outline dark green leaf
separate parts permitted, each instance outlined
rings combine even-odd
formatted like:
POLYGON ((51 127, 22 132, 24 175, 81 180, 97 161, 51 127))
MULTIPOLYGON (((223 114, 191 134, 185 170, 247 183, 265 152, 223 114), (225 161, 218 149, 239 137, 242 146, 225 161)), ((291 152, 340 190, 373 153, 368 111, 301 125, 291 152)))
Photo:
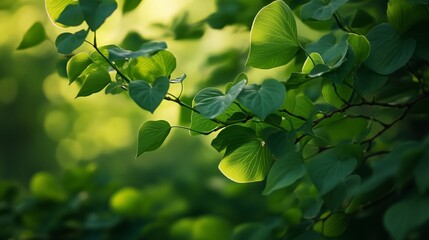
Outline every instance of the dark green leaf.
POLYGON ((387 15, 388 23, 401 35, 403 35, 416 24, 424 20, 429 20, 427 9, 420 4, 412 3, 408 0, 389 0, 387 10, 387 15))
POLYGON ((138 135, 138 150, 137 157, 141 155, 142 153, 156 150, 161 146, 167 137, 170 132, 171 128, 170 124, 162 119, 158 121, 147 121, 140 127, 138 135))
POLYGON ((74 2, 76 0, 45 0, 45 4, 48 15, 53 23, 59 25, 57 26, 62 26, 61 24, 57 24, 57 20, 66 7, 74 2))
POLYGON ((117 4, 115 0, 78 0, 81 7, 85 21, 86 21, 92 31, 96 31, 105 21, 117 8, 117 4))
POLYGON ((191 135, 199 135, 199 133, 195 132, 196 131, 201 132, 206 133, 204 132, 208 132, 216 128, 219 124, 193 111, 192 110, 191 117, 191 123, 190 128, 195 131, 191 131, 190 132, 191 135))
POLYGON ((307 163, 307 169, 310 176, 312 180, 316 186, 320 194, 323 195, 334 189, 344 178, 353 172, 357 164, 360 159, 361 149, 359 146, 353 145, 340 145, 330 149, 318 154, 310 159, 307 163))
POLYGON ((87 36, 88 32, 84 30, 81 30, 73 34, 71 33, 63 33, 58 36, 55 42, 55 44, 57 48, 58 53, 65 54, 71 54, 72 52, 83 44, 87 36))
POLYGON ((92 65, 88 66, 88 70, 86 75, 79 77, 85 80, 81 88, 76 97, 81 97, 88 96, 94 93, 96 93, 100 91, 106 87, 111 81, 110 75, 107 71, 96 64, 90 64, 92 65))
POLYGON ((17 49, 17 50, 21 50, 33 47, 38 45, 42 43, 47 38, 46 35, 45 30, 41 22, 36 22, 28 29, 23 38, 17 49))
POLYGON ((159 51, 163 50, 167 48, 167 44, 164 42, 147 42, 142 45, 138 51, 132 51, 126 50, 116 46, 112 47, 108 49, 109 53, 109 59, 113 61, 122 60, 126 60, 143 56, 149 57, 150 55, 154 54, 159 51))
POLYGON ((384 225, 393 239, 398 240, 405 239, 410 231, 415 229, 423 224, 429 220, 429 197, 423 197, 415 196, 410 198, 403 200, 390 207, 386 212, 383 219, 384 225))
POLYGON ((279 131, 275 133, 270 135, 267 139, 267 143, 269 148, 275 159, 280 159, 284 158, 285 155, 293 150, 295 143, 295 134, 292 132, 279 131))
POLYGON ((319 53, 322 57, 326 65, 330 66, 332 68, 336 68, 340 66, 343 62, 345 58, 348 48, 347 39, 347 35, 340 38, 337 43, 336 37, 332 34, 327 34, 319 39, 317 42, 309 44, 305 47, 308 52, 315 52, 319 53))
POLYGON ((426 151, 426 154, 425 154, 421 157, 414 170, 415 181, 420 193, 425 193, 429 188, 429 176, 428 178, 427 174, 429 171, 429 151, 426 151))
POLYGON ((311 0, 311 1, 303 5, 301 9, 301 16, 302 20, 326 20, 330 19, 337 10, 349 0, 333 0, 329 1, 321 0, 311 0))
POLYGON ((122 88, 123 84, 119 82, 113 82, 108 85, 107 86, 105 90, 105 94, 113 94, 111 95, 119 94, 124 92, 124 89, 122 88))
POLYGON ((295 182, 302 177, 303 177, 306 171, 304 162, 301 154, 294 152, 290 152, 285 156, 281 159, 275 161, 268 174, 266 186, 263 194, 267 195, 272 193, 273 191, 289 186, 295 182))
POLYGON ((237 125, 232 125, 222 130, 212 142, 211 144, 218 152, 222 152, 225 148, 227 153, 231 152, 243 144, 256 139, 256 134, 253 129, 237 125))
POLYGON ((278 81, 273 79, 269 79, 264 81, 261 85, 254 84, 245 86, 244 87, 241 92, 238 96, 238 100, 246 107, 252 111, 258 117, 263 120, 271 113, 277 110, 283 103, 286 94, 286 90, 283 84, 278 81))
POLYGON ((172 53, 165 50, 163 50, 158 52, 152 56, 148 57, 141 57, 137 58, 135 64, 132 69, 132 75, 134 79, 141 79, 150 83, 154 81, 157 78, 162 76, 169 77, 176 67, 176 59, 172 53))
POLYGON ((246 65, 257 68, 268 69, 284 65, 293 59, 300 48, 300 44, 298 39, 296 23, 293 13, 285 2, 277 0, 261 9, 255 18, 251 32, 251 44, 249 54, 246 65))
POLYGON ((375 27, 368 33, 367 38, 371 45, 371 51, 369 56, 365 62, 366 66, 372 70, 380 74, 387 75, 392 73, 406 64, 414 53, 416 42, 414 39, 399 35, 389 24, 383 23, 375 27))
POLYGON ((141 0, 125 0, 124 4, 123 5, 122 12, 125 14, 133 10, 139 6, 139 4, 143 1, 141 0))
POLYGON ((152 85, 144 81, 138 80, 129 82, 129 94, 131 97, 140 107, 153 113, 162 101, 168 91, 169 87, 169 79, 165 77, 159 77, 154 81, 152 85))
POLYGON ((85 53, 79 53, 75 55, 68 61, 67 66, 67 75, 69 80, 69 84, 73 83, 82 73, 91 63, 93 63, 89 55, 85 53))
POLYGON ((362 94, 371 94, 379 90, 385 85, 388 80, 388 76, 379 74, 374 72, 366 67, 362 65, 358 70, 356 76, 356 80, 355 85, 358 91, 362 94))
POLYGON ((265 143, 257 139, 255 139, 245 143, 228 154, 225 154, 224 158, 220 161, 219 167, 220 171, 227 177, 232 180, 239 183, 244 183, 262 181, 267 174, 271 166, 273 160, 270 153, 268 148, 265 143))
POLYGON ((202 90, 195 96, 194 100, 196 104, 195 107, 201 114, 207 118, 211 119, 216 117, 224 112, 234 101, 240 93, 246 83, 246 80, 243 80, 238 83, 232 87, 224 95, 220 90, 213 88, 207 88, 202 90))
POLYGON ((57 22, 65 25, 66 26, 78 26, 82 24, 84 20, 83 14, 79 4, 75 3, 77 4, 71 4, 66 7, 61 13, 56 21, 57 22))

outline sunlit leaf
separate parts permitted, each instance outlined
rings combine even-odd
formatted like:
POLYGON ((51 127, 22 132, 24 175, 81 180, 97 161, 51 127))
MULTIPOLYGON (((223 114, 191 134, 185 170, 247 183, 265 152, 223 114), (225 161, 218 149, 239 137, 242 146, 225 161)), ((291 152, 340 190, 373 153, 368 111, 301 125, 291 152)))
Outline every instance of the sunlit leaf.
POLYGON ((239 147, 245 143, 252 141, 257 139, 255 131, 253 129, 237 125, 232 125, 222 130, 212 142, 211 145, 219 152, 226 150, 227 154, 233 151, 238 147, 239 147))
POLYGON ((401 36, 394 30, 392 26, 386 23, 383 23, 373 28, 367 35, 367 39, 369 40, 371 47, 371 51, 365 62, 366 66, 377 73, 385 75, 390 74, 397 70, 406 64, 414 53, 416 42, 414 39, 405 36, 401 36))
POLYGON ((349 216, 348 216, 344 213, 335 213, 331 215, 325 220, 320 220, 314 225, 313 229, 317 232, 321 233, 325 236, 330 237, 335 237, 339 236, 345 232, 347 228, 349 216))
POLYGON ((311 1, 303 5, 301 9, 301 16, 302 20, 327 20, 331 18, 338 9, 348 1, 349 0, 333 0, 329 1, 321 0, 311 0, 311 1))
POLYGON ((397 240, 406 239, 407 235, 414 229, 420 226, 429 220, 429 198, 421 196, 413 196, 415 197, 408 198, 397 203, 390 207, 386 212, 383 219, 384 225, 387 230, 393 239, 397 240))
POLYGON ((87 23, 92 31, 96 31, 105 21, 117 8, 117 4, 115 0, 78 0, 83 13, 84 18, 87 23))
POLYGON ((211 119, 216 117, 224 112, 234 101, 240 93, 246 83, 246 80, 243 80, 238 83, 232 87, 224 95, 220 90, 213 88, 206 88, 202 90, 196 95, 194 99, 195 103, 195 108, 204 116, 211 119))
POLYGON ((369 55, 371 49, 369 41, 362 35, 358 35, 353 33, 349 33, 348 42, 352 48, 355 56, 355 61, 354 65, 357 66, 364 62, 369 55))
POLYGON ((72 52, 83 44, 87 36, 88 32, 84 30, 81 30, 77 32, 73 34, 74 33, 63 33, 58 36, 55 42, 55 44, 57 48, 58 53, 65 54, 71 54, 72 52))
POLYGON ((168 78, 164 77, 159 77, 154 81, 152 85, 146 82, 141 80, 131 81, 129 84, 129 94, 132 99, 142 108, 153 113, 162 101, 168 91, 169 87, 169 82, 168 78))
POLYGON ((143 56, 136 59, 137 60, 132 70, 132 77, 135 79, 141 79, 150 83, 154 81, 156 78, 164 76, 169 77, 176 67, 176 59, 172 53, 166 50, 162 50, 151 56, 147 57, 143 56))
POLYGON ((221 161, 219 165, 220 171, 227 177, 233 181, 240 183, 244 183, 262 181, 266 176, 271 166, 273 160, 270 153, 268 147, 264 143, 257 139, 248 142, 235 149, 234 151, 224 157, 221 161))
POLYGON ((76 1, 74 0, 45 0, 45 4, 48 15, 53 23, 59 26, 64 26, 57 23, 57 20, 66 7, 76 1))
POLYGON ((301 72, 305 74, 310 74, 310 73, 316 65, 320 64, 324 64, 324 61, 322 57, 319 53, 315 52, 313 52, 308 56, 303 65, 301 72))
POLYGON ((286 90, 283 84, 278 81, 273 79, 269 79, 264 81, 261 85, 254 84, 245 86, 244 87, 238 97, 239 102, 249 109, 257 116, 263 120, 271 113, 277 110, 283 103, 286 94, 286 90))
POLYGON ((157 121, 147 121, 140 127, 138 135, 138 150, 137 157, 141 155, 142 153, 156 150, 161 146, 167 137, 170 132, 171 128, 170 124, 167 121, 161 120, 157 121))
POLYGON ((265 189, 263 193, 267 195, 278 189, 280 189, 289 186, 302 177, 303 177, 306 171, 305 165, 303 160, 302 155, 296 152, 291 152, 285 156, 281 159, 275 161, 270 170, 267 177, 267 181, 265 189))
POLYGON ((93 63, 90 57, 87 53, 79 53, 70 58, 70 59, 67 64, 67 75, 69 80, 69 84, 73 83, 82 73, 91 63, 93 63))
MULTIPOLYGON (((328 79, 324 79, 322 83, 322 94, 326 101, 331 104, 337 108, 339 108, 345 104, 350 98, 352 96, 353 90, 353 89, 346 84, 344 83, 333 83, 328 79)), ((345 82, 349 84, 349 85, 353 84, 353 78, 349 77, 345 82)))
POLYGON ((41 22, 36 22, 28 29, 18 47, 17 46, 17 50, 21 50, 33 47, 38 45, 42 43, 47 38, 44 27, 43 26, 41 22))
POLYGON ((300 44, 298 39, 296 23, 293 13, 285 2, 277 0, 261 9, 255 18, 251 31, 251 44, 249 54, 246 65, 257 68, 267 69, 277 67, 286 64, 294 58, 300 48, 300 44))
POLYGON ((309 52, 315 52, 319 53, 322 57, 326 65, 332 68, 336 68, 340 66, 343 62, 345 58, 348 48, 347 39, 346 35, 342 37, 337 41, 336 36, 331 33, 322 37, 316 42, 306 45, 306 50, 309 52))
POLYGON ((107 71, 96 64, 92 63, 88 68, 89 70, 85 76, 81 76, 81 77, 84 81, 83 86, 82 84, 81 88, 76 97, 81 97, 88 96, 94 93, 96 93, 100 91, 106 87, 111 81, 110 75, 107 71))

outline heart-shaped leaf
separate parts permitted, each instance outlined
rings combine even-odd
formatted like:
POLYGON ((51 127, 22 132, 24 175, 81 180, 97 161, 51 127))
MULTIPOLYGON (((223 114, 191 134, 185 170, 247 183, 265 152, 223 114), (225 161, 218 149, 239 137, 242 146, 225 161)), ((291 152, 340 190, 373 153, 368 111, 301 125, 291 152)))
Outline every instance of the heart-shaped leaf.
POLYGON ((261 85, 254 84, 245 86, 239 95, 238 99, 242 104, 248 108, 257 116, 263 120, 271 113, 278 109, 282 104, 285 98, 286 90, 283 84, 278 81, 273 79, 269 79, 264 81, 261 85))
POLYGON ((257 139, 253 139, 237 148, 232 152, 224 157, 219 164, 219 168, 222 173, 227 177, 233 181, 240 183, 244 183, 262 181, 266 176, 271 166, 273 160, 270 152, 266 144, 257 139))
POLYGON ((300 48, 300 44, 298 38, 296 23, 293 13, 285 2, 277 0, 261 9, 255 18, 251 31, 251 44, 249 54, 246 65, 257 68, 266 69, 272 68, 284 65, 293 59, 300 48))
POLYGON ((371 46, 371 51, 365 62, 366 66, 372 70, 380 74, 387 75, 392 73, 406 64, 414 53, 416 42, 414 39, 405 36, 401 36, 394 30, 392 26, 386 23, 384 23, 374 27, 368 34, 367 37, 371 46))
POLYGON ((75 3, 69 5, 62 11, 60 15, 56 21, 59 23, 63 24, 66 26, 78 26, 83 23, 84 19, 82 11, 79 4, 75 3))
POLYGON ((213 88, 207 88, 202 90, 195 96, 194 100, 196 104, 195 105, 196 110, 200 112, 204 116, 207 118, 212 119, 223 113, 235 100, 242 90, 247 81, 246 80, 242 80, 236 84, 228 90, 226 94, 223 94, 220 90, 213 88))
POLYGON ((89 27, 92 31, 96 31, 104 22, 117 8, 117 4, 115 0, 78 0, 83 13, 84 18, 87 23, 89 27))
POLYGON ((63 33, 58 36, 55 42, 55 44, 57 48, 58 53, 65 54, 71 54, 72 52, 83 44, 87 36, 88 32, 84 30, 81 30, 77 32, 73 34, 74 33, 63 33))
POLYGON ((138 7, 142 0, 125 0, 124 5, 123 3, 122 13, 125 14, 132 11, 133 10, 138 7))
POLYGON ((141 155, 142 153, 156 150, 161 146, 167 137, 170 132, 171 128, 170 124, 162 119, 158 121, 147 121, 140 127, 138 135, 138 150, 137 157, 141 155))
POLYGON ((132 99, 142 108, 153 113, 162 101, 168 91, 169 87, 169 79, 166 77, 159 77, 153 82, 152 86, 146 82, 141 80, 131 81, 129 85, 129 94, 132 99))

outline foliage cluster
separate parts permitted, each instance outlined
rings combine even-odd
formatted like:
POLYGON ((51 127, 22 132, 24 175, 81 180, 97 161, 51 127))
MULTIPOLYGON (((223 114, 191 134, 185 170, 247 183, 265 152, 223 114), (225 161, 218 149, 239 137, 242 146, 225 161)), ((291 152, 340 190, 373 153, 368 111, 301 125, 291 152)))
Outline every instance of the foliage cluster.
MULTIPOLYGON (((233 182, 244 183, 265 181, 264 195, 279 194, 288 202, 283 216, 279 216, 274 222, 241 226, 235 230, 230 239, 308 239, 327 238, 350 239, 380 239, 389 236, 394 239, 423 239, 428 236, 429 204, 429 150, 429 141, 427 124, 429 91, 429 35, 425 28, 429 22, 429 2, 425 0, 392 0, 386 2, 334 0, 288 1, 278 0, 255 4, 244 1, 218 1, 218 11, 206 19, 212 28, 221 28, 229 24, 247 24, 251 15, 250 46, 246 66, 261 69, 270 69, 282 66, 288 66, 283 79, 266 79, 257 84, 248 84, 246 73, 241 73, 225 85, 224 91, 212 87, 204 88, 193 97, 192 103, 184 101, 182 96, 170 93, 170 88, 182 88, 187 75, 174 75, 177 60, 164 42, 147 42, 132 51, 115 45, 98 46, 96 33, 118 6, 115 0, 46 0, 47 12, 54 23, 60 26, 83 27, 81 31, 60 33, 55 42, 57 51, 70 57, 67 64, 67 74, 70 84, 80 84, 80 90, 76 97, 85 97, 104 90, 106 94, 127 94, 140 108, 153 113, 164 100, 180 105, 191 118, 191 126, 172 126, 165 120, 144 122, 139 130, 137 156, 159 148, 174 128, 189 130, 191 135, 207 135, 218 133, 211 144, 222 156, 219 166, 220 171, 233 182), (324 34, 318 41, 312 41, 298 33, 297 20, 324 34), (93 52, 75 52, 84 42, 92 46, 93 52)), ((33 195, 62 202, 67 194, 51 194, 57 187, 50 175, 36 175, 32 181, 33 195)), ((23 49, 37 45, 47 37, 41 23, 35 23, 29 30, 18 48, 23 49)), ((133 206, 142 200, 139 193, 131 189, 127 189, 111 199, 111 205, 119 214, 126 215, 134 213, 114 206, 121 201, 131 201, 133 206)), ((178 39, 200 38, 204 31, 182 20, 172 31, 178 39)), ((141 2, 126 0, 122 9, 124 13, 131 11, 141 2)), ((116 224, 111 219, 106 223, 107 228, 116 224)), ((211 218, 206 225, 218 224, 211 218)))

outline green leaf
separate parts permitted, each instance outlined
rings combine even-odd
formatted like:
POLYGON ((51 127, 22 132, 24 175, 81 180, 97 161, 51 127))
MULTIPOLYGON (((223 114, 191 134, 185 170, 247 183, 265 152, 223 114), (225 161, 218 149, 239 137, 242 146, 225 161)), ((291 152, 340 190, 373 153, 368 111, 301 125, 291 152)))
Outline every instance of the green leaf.
POLYGON ((219 153, 225 150, 226 154, 233 152, 237 148, 253 140, 257 140, 256 134, 254 130, 250 128, 237 125, 234 125, 224 128, 211 143, 212 147, 214 147, 219 153))
POLYGON ((308 160, 307 165, 307 169, 310 176, 313 182, 316 186, 318 190, 320 195, 324 195, 332 190, 346 177, 352 173, 357 165, 358 161, 360 157, 361 151, 360 147, 356 145, 339 145, 320 153, 308 160))
POLYGON ((269 151, 268 147, 264 143, 257 139, 254 139, 242 145, 229 154, 224 156, 219 165, 219 169, 225 176, 233 181, 240 183, 245 183, 263 181, 271 166, 273 160, 269 151))
POLYGON ((331 215, 325 220, 320 220, 315 224, 313 229, 317 232, 321 233, 325 236, 330 237, 335 237, 339 236, 345 232, 347 228, 348 224, 348 221, 349 217, 344 213, 336 213, 331 215))
POLYGON ((267 140, 267 144, 272 154, 275 159, 280 159, 284 158, 286 154, 290 152, 294 149, 295 141, 295 133, 293 132, 279 131, 268 136, 267 140))
POLYGON ((137 8, 142 1, 143 0, 125 0, 124 5, 123 3, 122 13, 125 14, 137 8))
POLYGON ((303 5, 301 9, 301 16, 302 20, 306 21, 307 20, 327 20, 333 17, 334 13, 343 5, 349 0, 333 0, 329 1, 321 0, 311 0, 311 1, 303 5))
POLYGON ((371 51, 365 63, 367 67, 379 74, 386 75, 390 74, 397 70, 406 64, 414 53, 416 42, 414 39, 401 36, 394 30, 392 26, 386 23, 384 23, 374 27, 368 34, 367 37, 371 46, 371 51))
POLYGON ((360 93, 364 95, 368 94, 372 94, 377 91, 381 89, 387 82, 388 80, 388 76, 379 74, 374 72, 366 67, 367 66, 362 65, 358 70, 356 76, 356 80, 355 85, 357 89, 360 93))
POLYGON ((129 84, 129 94, 132 99, 142 108, 153 113, 162 101, 168 91, 169 87, 169 79, 165 77, 159 77, 153 82, 152 86, 148 83, 144 81, 140 80, 132 81, 129 84))
MULTIPOLYGON (((354 90, 344 83, 332 83, 329 79, 325 78, 322 83, 322 92, 323 96, 327 102, 338 108, 342 107, 345 103, 344 101, 348 101, 352 95, 353 91, 354 90)), ((350 84, 351 86, 353 83, 353 77, 348 77, 346 81, 345 82, 350 84)))
POLYGON ((199 133, 195 132, 196 131, 201 132, 207 132, 211 131, 217 127, 218 125, 219 124, 215 122, 193 111, 192 110, 191 117, 191 123, 190 128, 195 131, 191 131, 190 130, 190 135, 199 135, 199 133))
POLYGON ((270 170, 267 177, 267 181, 265 189, 263 193, 265 195, 269 195, 274 191, 291 185, 302 177, 303 177, 306 171, 305 165, 303 160, 302 155, 296 152, 291 152, 285 156, 281 159, 275 161, 270 170))
POLYGON ((66 26, 78 26, 82 24, 84 20, 82 10, 79 5, 80 4, 75 3, 67 6, 61 13, 56 22, 63 24, 66 26))
POLYGON ((305 74, 310 74, 310 73, 313 69, 315 66, 314 64, 318 65, 319 64, 324 64, 324 61, 322 57, 319 53, 315 52, 314 52, 310 54, 310 55, 305 61, 302 68, 301 72, 305 74))
POLYGON ((239 102, 252 111, 258 117, 263 120, 271 113, 277 110, 283 103, 286 94, 286 90, 283 84, 278 81, 273 79, 269 79, 264 81, 261 85, 254 84, 245 86, 244 87, 238 97, 239 102))
POLYGON ((36 22, 28 29, 18 47, 17 46, 17 50, 21 50, 29 48, 36 46, 40 44, 45 40, 47 39, 46 33, 44 28, 41 22, 36 22))
POLYGON ((81 7, 83 14, 85 20, 92 31, 96 31, 105 21, 117 8, 117 4, 115 0, 78 0, 81 7))
POLYGON ((142 79, 150 83, 154 81, 157 78, 162 76, 169 77, 176 67, 176 59, 172 53, 165 50, 163 50, 158 52, 152 56, 148 57, 143 56, 136 59, 137 61, 133 64, 135 64, 132 69, 132 75, 134 79, 142 79))
POLYGON ((113 94, 111 95, 119 94, 124 92, 124 89, 122 88, 123 84, 120 82, 113 82, 108 84, 105 90, 105 94, 113 94))
POLYGON ((387 230, 393 239, 397 240, 406 239, 407 235, 413 230, 417 228, 429 220, 429 198, 427 197, 414 196, 410 198, 403 200, 395 204, 388 209, 385 214, 383 219, 384 225, 387 230))
POLYGON ((58 53, 63 54, 71 54, 72 52, 83 44, 87 36, 88 32, 84 30, 81 30, 77 32, 73 34, 74 33, 63 33, 58 36, 55 42, 55 44, 57 48, 58 53))
POLYGON ((94 93, 96 93, 100 91, 106 87, 111 81, 110 75, 107 71, 96 64, 92 63, 89 67, 88 65, 88 70, 86 75, 79 77, 85 80, 81 88, 76 97, 81 97, 88 96, 94 93))
POLYGON ((147 121, 140 127, 138 135, 138 150, 137 157, 141 155, 142 153, 156 150, 161 146, 167 137, 170 132, 171 128, 170 124, 167 121, 161 120, 157 121, 147 121))
POLYGON ((109 59, 113 61, 122 60, 127 60, 143 56, 150 57, 150 55, 154 54, 159 51, 163 50, 167 48, 167 44, 164 42, 147 42, 142 45, 139 50, 135 51, 131 51, 120 48, 121 47, 114 46, 108 49, 109 55, 109 59))
POLYGON ((306 45, 307 52, 315 52, 319 53, 322 57, 325 64, 332 68, 336 68, 340 66, 345 60, 346 55, 348 48, 347 39, 347 35, 345 35, 339 39, 338 43, 334 34, 329 33, 320 38, 317 42, 306 45))
POLYGON ((358 35, 353 33, 349 33, 349 38, 348 36, 347 42, 349 43, 353 50, 355 57, 354 64, 356 67, 363 63, 366 60, 370 53, 371 47, 369 41, 362 35, 358 35))
POLYGON ((212 119, 223 113, 235 100, 242 90, 247 81, 246 80, 242 80, 232 87, 224 95, 220 90, 213 88, 206 88, 197 93, 194 99, 195 103, 195 107, 201 114, 207 118, 212 119))
POLYGON ((424 20, 429 20, 427 9, 420 4, 413 3, 408 0, 389 0, 387 10, 387 19, 389 24, 401 35, 403 35, 415 25, 420 22, 424 20))
POLYGON ((285 2, 277 0, 261 9, 255 18, 251 31, 251 44, 249 54, 246 65, 257 68, 266 69, 277 67, 286 64, 294 58, 300 48, 300 44, 298 39, 296 23, 293 13, 285 2))
POLYGON ((45 0, 45 4, 47 12, 49 17, 53 23, 59 26, 64 26, 57 22, 57 20, 66 7, 76 1, 74 0, 45 0))
POLYGON ((90 57, 87 53, 79 53, 70 58, 70 59, 67 64, 67 75, 69 79, 69 84, 73 83, 82 73, 91 63, 93 63, 90 57))

